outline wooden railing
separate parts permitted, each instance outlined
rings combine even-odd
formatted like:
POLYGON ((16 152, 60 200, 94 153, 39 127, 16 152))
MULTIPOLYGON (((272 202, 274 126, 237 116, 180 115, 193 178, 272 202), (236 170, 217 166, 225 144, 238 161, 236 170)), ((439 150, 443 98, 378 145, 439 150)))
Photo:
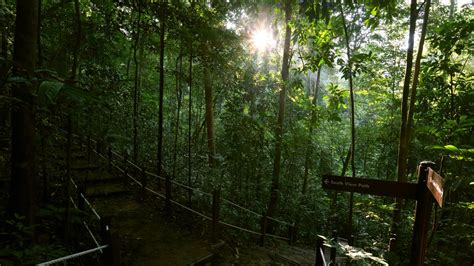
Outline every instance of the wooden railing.
MULTIPOLYGON (((66 136, 71 136, 77 139, 83 148, 83 140, 87 139, 87 153, 89 159, 92 152, 96 154, 107 166, 108 171, 112 174, 114 169, 118 171, 125 179, 129 179, 133 184, 137 185, 142 192, 146 192, 187 211, 204 219, 210 222, 212 240, 216 240, 219 236, 219 229, 220 225, 254 235, 259 236, 259 242, 262 246, 266 237, 287 241, 290 244, 294 243, 296 230, 294 223, 279 220, 273 217, 268 217, 264 214, 260 214, 222 197, 219 190, 215 190, 211 193, 184 184, 174 180, 170 180, 170 185, 188 192, 194 195, 199 195, 208 199, 200 201, 210 209, 210 213, 207 214, 193 206, 193 207, 180 202, 177 193, 173 199, 172 193, 161 192, 161 182, 167 182, 166 178, 151 172, 140 166, 128 160, 127 156, 122 156, 109 145, 101 145, 95 140, 89 137, 85 138, 76 134, 66 134, 66 136), (234 224, 232 222, 223 220, 221 216, 221 209, 224 204, 232 208, 245 212, 259 220, 254 224, 260 225, 259 231, 234 224), (264 225, 267 221, 272 221, 282 228, 286 228, 284 236, 271 233, 265 232, 264 225), (134 171, 130 171, 133 167, 134 171)), ((60 129, 63 134, 68 132, 60 129)))

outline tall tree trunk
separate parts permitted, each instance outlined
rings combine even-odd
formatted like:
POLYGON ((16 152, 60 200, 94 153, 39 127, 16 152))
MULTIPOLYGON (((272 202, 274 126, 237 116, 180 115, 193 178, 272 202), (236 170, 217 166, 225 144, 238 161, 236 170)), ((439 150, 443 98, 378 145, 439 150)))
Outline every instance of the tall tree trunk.
POLYGON ((157 164, 158 174, 162 176, 163 168, 162 154, 163 144, 163 108, 164 86, 164 50, 165 42, 164 44, 165 30, 165 9, 164 5, 167 3, 163 3, 160 7, 160 55, 159 60, 160 64, 159 69, 159 99, 158 122, 158 141, 157 164))
POLYGON ((176 61, 176 98, 177 102, 176 119, 174 139, 173 163, 172 175, 174 179, 175 177, 176 179, 177 156, 178 144, 178 139, 180 128, 180 120, 182 100, 182 90, 181 86, 182 72, 182 52, 181 54, 182 46, 182 42, 180 45, 180 52, 176 61))
POLYGON ((75 36, 76 34, 76 40, 74 45, 73 56, 73 63, 71 71, 71 81, 76 82, 76 78, 78 70, 79 52, 80 47, 81 43, 82 27, 81 19, 80 6, 79 0, 74 0, 75 14, 76 31, 75 36))
MULTIPOLYGON (((351 56, 350 43, 349 36, 345 19, 342 3, 339 5, 342 18, 342 21, 345 38, 346 49, 346 53, 348 62, 347 62, 349 70, 349 83, 350 95, 351 117, 351 163, 352 177, 354 178, 356 177, 355 158, 355 149, 356 151, 355 142, 355 116, 354 95, 353 80, 351 56)), ((352 218, 353 210, 353 192, 350 193, 349 208, 348 226, 347 230, 349 235, 352 234, 352 224, 353 216, 352 218)))
MULTIPOLYGON (((291 30, 289 23, 291 19, 292 11, 291 1, 287 0, 285 3, 285 27, 286 27, 281 71, 282 83, 279 98, 279 106, 277 123, 275 129, 275 154, 273 166, 272 179, 270 193, 270 198, 266 214, 267 217, 272 217, 275 213, 278 201, 278 196, 280 172, 281 164, 282 142, 283 127, 285 107, 287 84, 289 73, 291 32, 291 30)), ((268 228, 270 232, 272 227, 268 222, 268 228)))
POLYGON ((431 4, 431 0, 426 0, 424 10, 422 29, 420 36, 419 44, 417 54, 415 61, 414 73, 412 82, 412 86, 410 92, 410 99, 408 112, 407 131, 406 146, 408 147, 412 133, 413 117, 415 109, 416 95, 419 77, 421 63, 422 53, 423 55, 424 42, 426 37, 430 8, 431 4))
POLYGON ((138 107, 140 84, 140 66, 141 62, 139 62, 137 54, 137 50, 139 50, 140 44, 140 38, 141 16, 141 6, 140 1, 137 2, 138 8, 138 15, 136 27, 135 41, 133 51, 133 58, 135 67, 134 88, 134 93, 133 116, 133 159, 134 163, 137 163, 138 157, 138 107))
POLYGON ((42 19, 41 15, 42 11, 42 0, 39 0, 38 3, 38 15, 37 34, 37 55, 38 59, 37 64, 40 68, 42 65, 42 56, 41 37, 41 29, 42 19))
MULTIPOLYGON (((1 56, 7 59, 8 51, 8 38, 7 40, 8 32, 6 26, 6 16, 5 12, 6 8, 5 0, 0 0, 0 5, 1 3, 0 10, 0 21, 2 25, 4 25, 2 29, 1 44, 1 56)), ((7 72, 3 70, 1 69, 0 69, 0 74, 3 74, 7 72)))
POLYGON ((309 134, 307 144, 307 149, 305 157, 305 161, 302 192, 303 197, 305 196, 307 189, 309 171, 311 166, 311 158, 313 150, 313 148, 311 142, 311 138, 313 133, 314 125, 316 122, 316 111, 318 94, 320 82, 321 67, 319 67, 317 71, 316 84, 314 85, 313 100, 312 102, 313 108, 311 112, 310 124, 309 129, 309 134))
MULTIPOLYGON (((193 74, 193 45, 192 40, 191 38, 189 49, 190 49, 189 60, 189 72, 188 83, 189 91, 188 114, 188 137, 187 135, 188 141, 188 186, 191 186, 192 170, 192 142, 191 144, 192 138, 192 82, 193 74)), ((191 202, 192 191, 190 189, 188 196, 188 201, 191 202)))
MULTIPOLYGON (((399 144, 397 162, 397 180, 400 182, 406 182, 407 180, 406 174, 407 166, 408 149, 407 144, 408 134, 407 127, 408 105, 409 88, 410 84, 413 62, 414 38, 416 26, 416 21, 418 13, 417 10, 417 0, 411 0, 410 11, 410 17, 409 36, 408 43, 406 68, 403 89, 401 108, 401 122, 399 140, 399 144)), ((397 199, 392 223, 391 232, 392 235, 397 235, 399 231, 399 226, 401 215, 402 199, 397 199)), ((391 246, 392 251, 397 251, 397 247, 395 244, 391 246)))
POLYGON ((164 88, 164 58, 165 34, 166 20, 165 12, 167 2, 163 1, 160 6, 160 59, 160 63, 159 74, 160 78, 159 85, 159 105, 158 138, 158 174, 161 176, 165 175, 165 191, 166 199, 165 203, 164 210, 166 217, 171 218, 171 175, 165 174, 163 162, 163 110, 164 88))
POLYGON ((203 80, 205 92, 205 115, 207 135, 208 154, 209 166, 212 168, 216 166, 215 157, 215 140, 214 131, 213 108, 213 94, 211 76, 212 74, 210 70, 209 51, 207 42, 204 46, 204 53, 207 62, 205 62, 203 72, 203 80))
MULTIPOLYGON (((8 210, 10 214, 17 213, 26 217, 26 223, 32 225, 34 222, 36 207, 36 193, 35 144, 34 140, 35 136, 35 116, 33 96, 34 86, 28 83, 15 83, 12 92, 12 96, 19 101, 13 101, 11 124, 12 124, 12 136, 11 171, 12 177, 8 210)), ((13 58, 14 64, 13 72, 15 76, 21 76, 27 79, 32 77, 36 62, 37 43, 38 1, 16 0, 16 21, 13 58)))

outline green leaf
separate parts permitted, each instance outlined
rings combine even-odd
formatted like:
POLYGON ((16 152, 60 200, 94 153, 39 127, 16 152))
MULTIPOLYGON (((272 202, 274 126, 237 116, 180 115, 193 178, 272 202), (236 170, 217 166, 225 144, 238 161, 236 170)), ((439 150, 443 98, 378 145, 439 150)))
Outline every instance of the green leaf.
POLYGON ((445 145, 444 148, 448 150, 456 152, 454 151, 458 151, 458 148, 456 146, 452 145, 445 145))
POLYGON ((44 103, 51 104, 55 104, 56 102, 57 97, 61 90, 64 84, 62 82, 54 81, 43 81, 39 87, 38 91, 38 95, 39 101, 44 103))
POLYGON ((377 14, 378 9, 377 11, 377 9, 379 8, 375 7, 371 10, 371 15, 374 16, 378 15, 377 14))

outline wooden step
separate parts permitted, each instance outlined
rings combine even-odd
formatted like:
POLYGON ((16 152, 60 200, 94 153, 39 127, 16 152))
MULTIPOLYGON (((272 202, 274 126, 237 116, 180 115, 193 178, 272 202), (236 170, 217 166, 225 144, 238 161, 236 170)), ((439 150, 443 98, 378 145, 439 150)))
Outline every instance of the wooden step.
POLYGON ((100 184, 96 185, 87 187, 86 194, 88 198, 105 197, 114 196, 118 196, 126 194, 128 194, 130 191, 122 185, 120 184, 100 184))
POLYGON ((119 184, 125 181, 123 177, 115 176, 108 176, 104 178, 103 177, 99 178, 91 178, 85 181, 87 187, 92 186, 106 184, 119 184))
POLYGON ((72 165, 70 169, 74 171, 91 171, 98 170, 102 167, 98 165, 74 165, 73 167, 72 165))
POLYGON ((75 159, 85 159, 83 160, 87 159, 87 154, 83 153, 74 153, 73 155, 72 153, 72 158, 75 159))

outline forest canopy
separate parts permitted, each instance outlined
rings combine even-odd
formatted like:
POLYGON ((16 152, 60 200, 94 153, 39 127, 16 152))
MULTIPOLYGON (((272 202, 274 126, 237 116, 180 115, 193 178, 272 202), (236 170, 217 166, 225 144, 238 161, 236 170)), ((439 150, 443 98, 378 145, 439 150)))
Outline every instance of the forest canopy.
MULTIPOLYGON (((114 151, 141 168, 163 178, 154 180, 169 200, 175 195, 174 182, 207 192, 219 191, 219 195, 262 216, 290 222, 296 227, 297 245, 313 246, 317 235, 331 235, 333 231, 346 238, 354 236, 357 246, 394 264, 408 264, 413 230, 415 201, 323 190, 321 186, 323 174, 412 183, 417 183, 419 162, 427 160, 435 163, 434 169, 444 177, 444 208, 432 207, 425 263, 432 265, 471 265, 474 261, 474 128, 473 49, 474 10, 471 1, 457 0, 350 1, 342 0, 208 1, 84 0, 1 0, 0 107, 0 234, 7 236, 0 243, 0 262, 37 263, 51 250, 58 251, 57 255, 69 254, 68 227, 57 230, 64 219, 71 219, 69 178, 74 176, 74 144, 67 132, 81 137, 81 148, 91 139, 97 142, 96 151, 114 151), (49 240, 41 242, 38 236, 47 234, 49 240)), ((250 227, 276 234, 284 231, 274 220, 245 220, 250 227)), ((241 220, 241 214, 229 207, 221 207, 221 215, 241 220)), ((191 192, 180 191, 191 206, 201 206, 197 195, 192 205, 191 192)), ((172 217, 171 201, 165 200, 164 215, 172 217)), ((240 241, 250 241, 248 237, 231 232, 240 241)))

